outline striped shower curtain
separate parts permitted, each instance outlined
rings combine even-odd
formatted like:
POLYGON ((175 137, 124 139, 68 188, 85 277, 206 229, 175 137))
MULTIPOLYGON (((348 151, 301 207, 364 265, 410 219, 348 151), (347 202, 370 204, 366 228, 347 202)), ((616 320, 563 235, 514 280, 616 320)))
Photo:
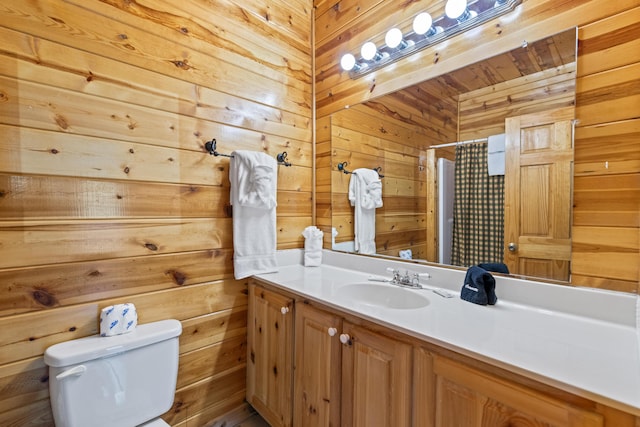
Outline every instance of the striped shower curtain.
POLYGON ((504 232, 504 176, 489 176, 487 161, 487 143, 475 143, 456 146, 455 163, 455 177, 454 212, 452 252, 452 264, 466 267, 486 262, 503 262, 504 232))

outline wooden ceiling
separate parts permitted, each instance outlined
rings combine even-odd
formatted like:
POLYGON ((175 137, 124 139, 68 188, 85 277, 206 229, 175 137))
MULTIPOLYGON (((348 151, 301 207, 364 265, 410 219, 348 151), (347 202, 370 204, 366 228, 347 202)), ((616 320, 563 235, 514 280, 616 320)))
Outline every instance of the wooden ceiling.
POLYGON ((406 88, 365 103, 366 106, 405 122, 418 125, 425 124, 418 117, 443 117, 451 113, 459 95, 546 70, 575 62, 577 38, 575 28, 566 31, 500 55, 495 56, 450 73, 406 88), (415 112, 406 114, 402 112, 415 112))

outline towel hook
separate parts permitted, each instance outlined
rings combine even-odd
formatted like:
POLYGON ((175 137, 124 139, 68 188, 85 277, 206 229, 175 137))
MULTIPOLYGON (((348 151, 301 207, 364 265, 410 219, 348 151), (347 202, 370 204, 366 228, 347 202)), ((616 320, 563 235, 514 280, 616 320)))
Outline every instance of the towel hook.
POLYGON ((231 158, 235 157, 233 155, 229 155, 220 153, 216 151, 216 146, 217 142, 215 138, 210 141, 205 142, 205 148, 209 153, 211 155, 218 156, 222 156, 231 158))
POLYGON ((285 167, 289 167, 293 165, 292 164, 286 160, 287 156, 287 152, 285 150, 284 152, 277 154, 277 161, 278 163, 284 165, 285 167))
POLYGON ((378 173, 379 178, 383 178, 384 176, 385 175, 381 174, 382 167, 380 166, 377 167, 372 169, 378 173))
POLYGON ((345 165, 346 167, 348 164, 348 162, 344 161, 346 162, 342 162, 337 165, 337 169, 345 174, 349 174, 353 172, 351 172, 345 169, 345 165))

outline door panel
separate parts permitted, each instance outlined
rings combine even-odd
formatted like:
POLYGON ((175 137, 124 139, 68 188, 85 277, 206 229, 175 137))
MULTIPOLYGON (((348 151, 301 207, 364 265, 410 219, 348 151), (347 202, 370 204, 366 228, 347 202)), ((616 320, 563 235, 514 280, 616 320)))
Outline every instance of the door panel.
POLYGON ((336 315, 302 304, 296 308, 295 332, 296 338, 296 352, 294 411, 294 426, 321 427, 340 426, 340 421, 341 346, 337 332, 341 330, 341 318, 336 315))
POLYGON ((345 321, 343 325, 344 334, 350 338, 343 348, 342 355, 342 427, 409 427, 411 419, 411 361, 412 349, 410 345, 349 323, 345 321))
POLYGON ((507 118, 506 123, 505 212, 505 261, 511 273, 567 281, 570 273, 571 239, 571 191, 573 156, 573 108, 565 108, 552 111, 507 118))

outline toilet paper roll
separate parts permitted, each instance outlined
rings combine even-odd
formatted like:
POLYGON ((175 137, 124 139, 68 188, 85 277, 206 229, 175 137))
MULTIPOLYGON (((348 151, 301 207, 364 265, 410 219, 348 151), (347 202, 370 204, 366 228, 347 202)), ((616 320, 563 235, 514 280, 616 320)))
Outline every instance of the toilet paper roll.
POLYGON ((411 249, 408 249, 404 250, 400 250, 399 253, 399 257, 402 259, 412 259, 412 251, 411 249))
POLYGON ((134 304, 130 303, 125 303, 127 304, 123 304, 122 311, 122 316, 123 322, 122 326, 123 330, 122 333, 131 332, 137 326, 138 318, 137 311, 134 304))
POLYGON ((137 311, 134 304, 128 303, 124 304, 118 304, 106 307, 101 311, 100 320, 100 335, 104 337, 118 335, 130 332, 137 326, 137 311))

